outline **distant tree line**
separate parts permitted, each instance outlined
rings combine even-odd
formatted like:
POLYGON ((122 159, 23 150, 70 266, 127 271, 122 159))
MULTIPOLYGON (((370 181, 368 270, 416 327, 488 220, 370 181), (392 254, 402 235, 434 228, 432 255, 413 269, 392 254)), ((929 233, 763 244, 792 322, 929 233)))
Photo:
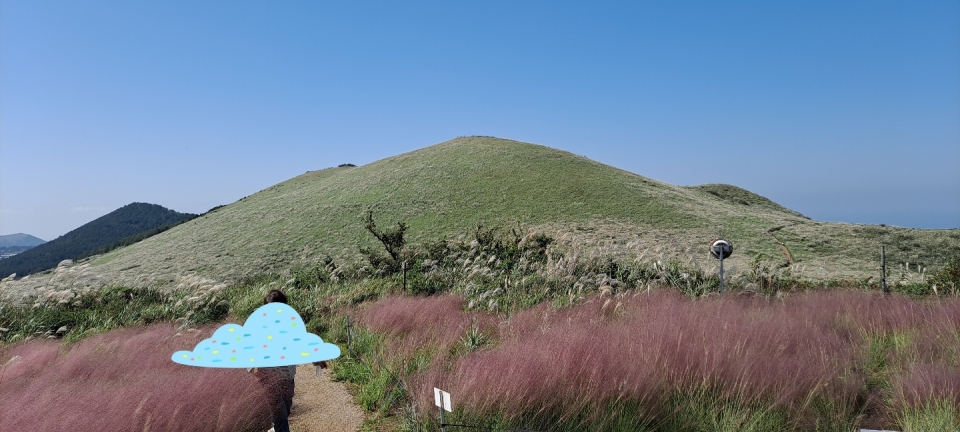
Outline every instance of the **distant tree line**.
POLYGON ((14 273, 19 277, 53 268, 60 262, 66 259, 78 259, 106 252, 124 246, 132 244, 199 216, 194 214, 180 213, 154 204, 132 203, 78 228, 54 240, 0 261, 0 279, 14 273))

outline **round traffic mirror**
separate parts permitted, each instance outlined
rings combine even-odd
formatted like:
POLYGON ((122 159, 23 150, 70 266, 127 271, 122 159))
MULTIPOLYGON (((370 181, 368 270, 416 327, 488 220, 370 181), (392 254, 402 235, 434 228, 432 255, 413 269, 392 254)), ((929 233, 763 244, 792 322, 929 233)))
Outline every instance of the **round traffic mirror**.
POLYGON ((732 244, 726 240, 722 239, 717 239, 711 244, 710 248, 710 252, 713 257, 717 259, 726 259, 732 254, 733 248, 732 244))

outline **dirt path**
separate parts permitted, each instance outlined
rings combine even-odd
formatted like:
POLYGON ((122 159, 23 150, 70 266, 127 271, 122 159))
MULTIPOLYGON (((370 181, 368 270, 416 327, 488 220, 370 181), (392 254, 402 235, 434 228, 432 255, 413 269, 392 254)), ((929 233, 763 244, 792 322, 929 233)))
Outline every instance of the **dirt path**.
POLYGON ((318 378, 315 374, 315 367, 311 365, 300 365, 297 370, 294 402, 290 419, 291 431, 296 432, 357 432, 364 418, 362 410, 353 400, 344 385, 330 380, 330 370, 323 370, 318 378))
POLYGON ((784 227, 779 227, 774 229, 768 230, 767 233, 780 247, 785 256, 786 259, 789 265, 794 265, 795 263, 790 252, 785 243, 781 241, 775 236, 773 235, 773 231, 783 228, 784 227))

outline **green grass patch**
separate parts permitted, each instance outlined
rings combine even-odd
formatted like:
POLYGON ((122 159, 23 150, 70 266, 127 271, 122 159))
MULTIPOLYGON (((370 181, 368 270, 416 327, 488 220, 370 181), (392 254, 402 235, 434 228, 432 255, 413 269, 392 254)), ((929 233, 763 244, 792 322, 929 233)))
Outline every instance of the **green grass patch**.
POLYGON ((953 431, 960 430, 960 408, 954 403, 950 401, 932 401, 917 407, 909 407, 900 412, 898 416, 898 420, 905 431, 953 431))

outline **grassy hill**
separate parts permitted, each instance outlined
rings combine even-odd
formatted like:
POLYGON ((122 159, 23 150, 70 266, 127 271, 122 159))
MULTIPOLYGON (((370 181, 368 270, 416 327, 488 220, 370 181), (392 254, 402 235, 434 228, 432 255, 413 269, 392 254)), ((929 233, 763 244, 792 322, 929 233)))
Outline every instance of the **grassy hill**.
POLYGON ((311 288, 286 290, 310 330, 342 345, 351 334, 351 354, 334 363, 336 377, 367 389, 356 399, 379 420, 398 422, 401 401, 412 400, 421 425, 434 425, 428 391, 442 376, 453 393, 467 395, 452 418, 459 423, 548 430, 634 429, 648 421, 654 430, 719 429, 786 430, 884 428, 894 420, 911 430, 944 430, 906 418, 957 420, 956 412, 932 405, 915 412, 902 395, 955 407, 948 377, 956 372, 955 298, 917 301, 860 290, 798 292, 780 300, 736 295, 736 301, 711 301, 680 294, 697 265, 708 273, 717 266, 705 249, 718 233, 736 245, 727 275, 750 273, 753 259, 807 281, 860 280, 878 274, 880 244, 887 247, 892 282, 907 261, 904 278, 918 279, 916 265, 932 267, 960 252, 960 230, 927 230, 818 222, 743 189, 729 185, 673 186, 543 146, 485 137, 457 139, 359 167, 343 166, 303 174, 131 245, 50 272, 0 282, 0 299, 36 292, 34 307, 10 308, 0 302, 0 360, 4 341, 63 337, 70 342, 111 328, 168 320, 188 325, 239 320, 253 312, 269 288, 298 286, 298 265, 321 262, 329 255, 340 263, 361 261, 360 246, 379 247, 360 219, 371 210, 381 228, 403 220, 412 243, 471 235, 477 224, 523 227, 529 233, 545 233, 555 238, 547 258, 503 267, 499 256, 472 245, 417 261, 409 272, 411 283, 439 281, 450 295, 387 297, 357 308, 349 307, 398 290, 397 275, 302 284, 311 288), (655 274, 624 277, 610 268, 657 268, 655 274), (370 362, 374 352, 385 353, 386 365, 420 365, 395 371, 370 362), (230 286, 225 283, 274 270, 280 273, 230 286), (647 264, 671 259, 683 261, 684 266, 647 264), (142 288, 183 287, 170 294, 142 288), (350 331, 343 327, 345 313, 356 319, 350 331), (562 362, 555 359, 584 357, 588 362, 562 362), (669 283, 668 290, 641 289, 669 283), (520 400, 504 400, 504 394, 520 395, 520 400))
POLYGON ((309 172, 261 191, 163 233, 92 259, 89 269, 107 284, 173 286, 186 274, 227 282, 267 271, 283 271, 301 263, 317 261, 328 255, 338 260, 357 260, 359 246, 375 246, 375 239, 364 231, 360 218, 369 208, 381 226, 404 221, 411 243, 471 233, 477 224, 512 226, 519 224, 530 232, 545 232, 557 238, 557 247, 576 254, 604 254, 627 259, 678 259, 707 269, 717 265, 706 252, 708 243, 720 234, 734 243, 736 252, 728 264, 728 272, 748 271, 754 256, 774 266, 789 267, 795 276, 817 280, 864 278, 878 275, 880 244, 887 244, 888 262, 936 267, 950 254, 960 252, 960 230, 927 230, 817 222, 743 189, 727 185, 675 186, 618 169, 573 154, 543 146, 489 137, 463 137, 358 167, 341 167, 309 172))
POLYGON ((154 204, 132 203, 94 220, 64 235, 7 259, 0 261, 0 278, 4 278, 12 274, 23 276, 55 267, 63 260, 81 258, 99 250, 105 251, 117 242, 146 233, 164 226, 170 226, 196 216, 191 214, 179 213, 154 204))

